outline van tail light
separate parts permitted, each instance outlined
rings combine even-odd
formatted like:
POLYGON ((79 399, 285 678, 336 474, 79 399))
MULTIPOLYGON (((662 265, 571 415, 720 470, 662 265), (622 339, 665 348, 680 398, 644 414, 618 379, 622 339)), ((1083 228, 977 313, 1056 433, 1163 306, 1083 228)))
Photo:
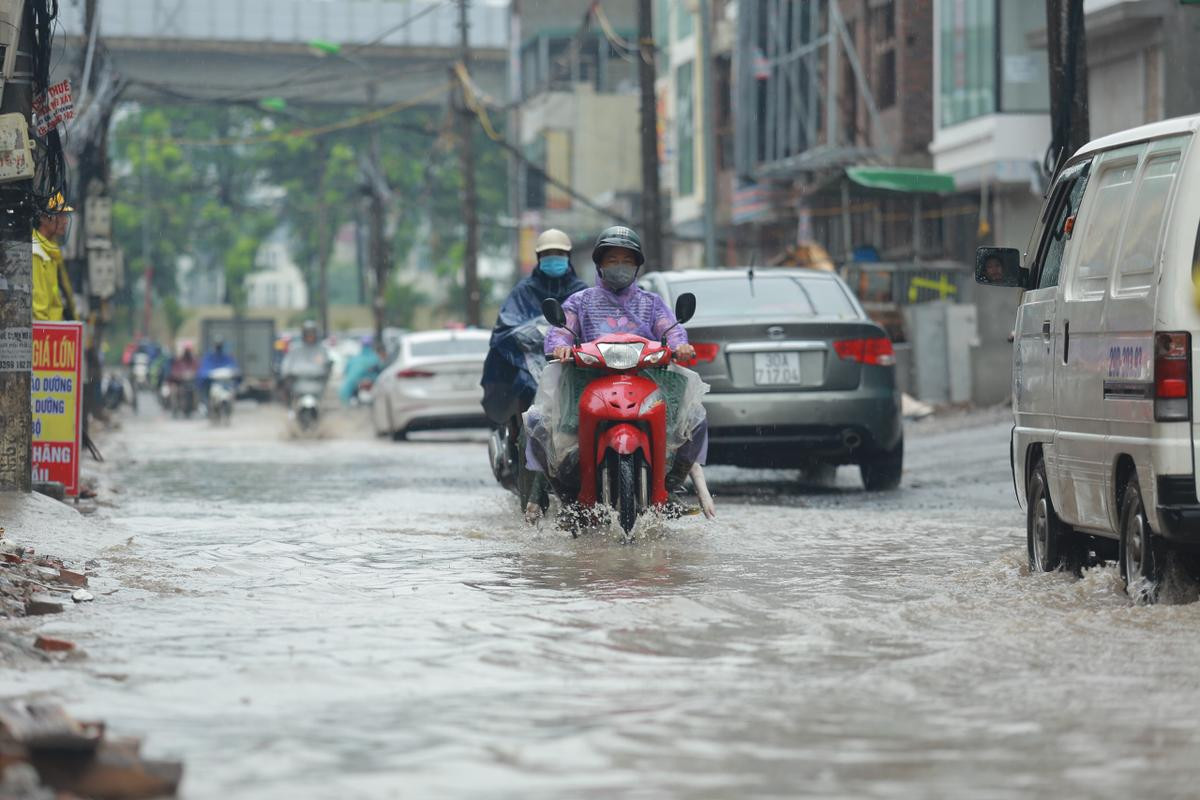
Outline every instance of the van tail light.
POLYGON ((1190 334, 1186 332, 1160 332, 1155 335, 1154 381, 1155 385, 1155 421, 1186 421, 1190 418, 1191 360, 1190 334))
POLYGON ((429 371, 414 369, 407 369, 396 372, 396 377, 402 379, 425 379, 434 377, 434 373, 429 371))
POLYGON ((839 357, 844 360, 856 361, 867 365, 886 366, 894 366, 896 362, 892 342, 886 337, 842 340, 833 341, 833 346, 839 357))
POLYGON ((685 362, 683 361, 679 362, 681 365, 689 367, 694 366, 698 363, 710 363, 716 360, 719 354, 719 345, 715 343, 691 343, 696 353, 695 358, 685 362))

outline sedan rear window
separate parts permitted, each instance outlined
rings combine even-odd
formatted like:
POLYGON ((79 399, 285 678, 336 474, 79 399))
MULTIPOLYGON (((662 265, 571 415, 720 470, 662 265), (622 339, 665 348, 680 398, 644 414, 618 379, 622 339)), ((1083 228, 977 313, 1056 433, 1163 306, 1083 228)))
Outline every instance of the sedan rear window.
POLYGON ((470 339, 441 339, 409 342, 409 350, 412 357, 472 356, 487 356, 489 339, 468 338, 470 339))
POLYGON ((858 313, 843 287, 834 279, 758 274, 754 278, 736 279, 728 278, 672 282, 670 286, 675 297, 686 292, 692 292, 697 298, 697 317, 711 316, 754 317, 777 315, 834 317, 858 319, 858 313))

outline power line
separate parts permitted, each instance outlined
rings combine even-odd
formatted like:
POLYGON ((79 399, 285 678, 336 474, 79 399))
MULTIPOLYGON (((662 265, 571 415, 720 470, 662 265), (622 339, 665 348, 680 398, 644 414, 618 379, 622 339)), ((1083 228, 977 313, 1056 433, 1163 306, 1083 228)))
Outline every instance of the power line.
MULTIPOLYGON (((355 55, 361 53, 366 49, 377 45, 388 37, 436 10, 451 5, 455 0, 439 0, 441 1, 430 5, 402 20, 397 24, 387 29, 370 41, 363 44, 345 48, 343 55, 355 55)), ((294 75, 281 81, 249 87, 244 87, 245 93, 252 94, 284 88, 292 82, 311 74, 323 67, 325 63, 321 62, 301 69, 294 75)))

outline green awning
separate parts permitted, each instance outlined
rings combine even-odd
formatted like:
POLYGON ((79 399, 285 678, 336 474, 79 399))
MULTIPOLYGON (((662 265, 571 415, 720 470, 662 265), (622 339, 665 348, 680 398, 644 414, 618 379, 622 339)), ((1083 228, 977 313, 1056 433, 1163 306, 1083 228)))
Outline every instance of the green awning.
POLYGON ((955 181, 952 175, 930 170, 880 167, 848 167, 845 174, 856 184, 869 188, 912 193, 949 193, 955 191, 955 181))

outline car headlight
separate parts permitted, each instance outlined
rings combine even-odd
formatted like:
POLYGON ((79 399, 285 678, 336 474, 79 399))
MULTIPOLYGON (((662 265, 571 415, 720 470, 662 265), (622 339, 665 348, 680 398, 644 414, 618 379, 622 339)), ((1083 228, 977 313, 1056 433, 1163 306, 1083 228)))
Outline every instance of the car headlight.
POLYGON ((580 351, 576 354, 579 361, 583 364, 589 366, 595 366, 600 364, 600 359, 592 355, 585 352, 580 351))
POLYGON ((644 347, 643 343, 600 343, 598 347, 608 367, 614 369, 631 369, 639 364, 644 347))

